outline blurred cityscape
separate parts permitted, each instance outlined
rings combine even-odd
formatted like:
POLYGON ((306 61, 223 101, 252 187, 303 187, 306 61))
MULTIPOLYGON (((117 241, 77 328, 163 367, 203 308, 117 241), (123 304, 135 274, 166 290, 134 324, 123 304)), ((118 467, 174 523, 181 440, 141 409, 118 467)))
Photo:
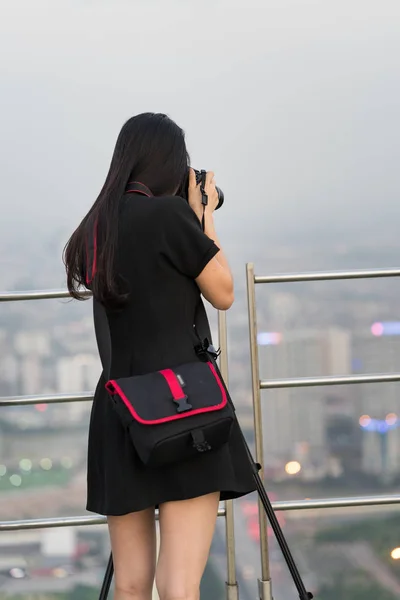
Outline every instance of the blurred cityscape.
MULTIPOLYGON (((167 112, 185 130, 192 165, 213 170, 227 200, 216 214, 217 231, 235 274, 236 300, 228 315, 229 385, 249 446, 254 449, 245 263, 254 262, 256 274, 398 267, 399 252, 400 60, 400 2, 396 0, 267 0, 221 0, 210 2, 103 0, 16 0, 0 3, 0 126, 1 136, 0 291, 65 288, 65 276, 61 260, 62 245, 89 208, 103 184, 118 130, 127 117, 150 110, 167 112)), ((85 511, 87 439, 91 402, 46 405, 38 400, 33 406, 0 408, 0 600, 97 600, 110 551, 106 525, 20 530, 12 526, 19 520, 89 516, 85 511)), ((282 501, 400 494, 400 382, 363 385, 292 388, 262 391, 265 483, 272 500, 282 501)), ((260 376, 262 380, 400 371, 400 281, 396 278, 264 285, 256 287, 260 376)), ((278 517, 305 582, 317 600, 398 600, 400 596, 400 517, 398 505, 279 512, 278 517)), ((92 392, 100 374, 89 301, 44 300, 0 304, 0 397, 92 392)), ((253 495, 234 501, 237 576, 240 600, 256 600, 260 566, 257 498, 253 495)), ((202 600, 224 600, 227 567, 224 518, 218 520, 201 592, 202 600)), ((275 539, 268 528, 273 600, 299 599, 275 539)), ((209 311, 215 340, 218 316, 209 311)))
MULTIPOLYGON (((274 390, 262 392, 266 484, 273 500, 280 500, 398 492, 400 480, 400 404, 399 385, 395 383, 274 390)), ((261 379, 397 371, 400 346, 399 282, 395 279, 270 285, 257 289, 259 363, 261 379)), ((0 521, 84 514, 86 486, 86 445, 91 402, 46 405, 39 402, 33 406, 1 408, 0 420, 0 521)), ((395 508, 374 507, 362 509, 318 510, 284 513, 279 517, 308 585, 323 600, 334 598, 369 600, 371 589, 380 600, 399 598, 400 572, 396 560, 400 557, 399 520, 395 508), (337 572, 346 571, 338 589, 337 572)), ((53 301, 2 303, 0 313, 0 396, 57 394, 94 391, 100 372, 91 316, 91 302, 53 301)), ((109 549, 105 526, 45 530, 17 531, 0 534, 0 598, 18 600, 94 600, 100 587, 109 549)), ((235 306, 228 316, 230 387, 249 443, 253 446, 253 423, 249 368, 248 322, 243 267, 233 253, 233 265, 238 272, 235 306)), ((259 573, 257 503, 253 495, 235 502, 238 576, 242 599, 255 598, 259 573)), ((204 598, 223 598, 226 562, 223 523, 218 523, 204 583, 204 598)), ((16 269, 1 283, 4 290, 55 287, 50 283, 63 278, 55 248, 47 268, 36 275, 33 262, 31 278, 21 279, 16 269)), ((277 600, 297 597, 274 539, 270 535, 272 577, 277 600)), ((274 272, 301 270, 308 250, 299 253, 283 247, 267 259, 275 265, 274 272)), ((340 269, 354 266, 358 257, 342 250, 330 258, 340 269)), ((272 273, 263 256, 254 254, 257 272, 272 273)), ((322 268, 323 256, 311 261, 313 269, 322 268)), ((215 313, 210 313, 212 328, 217 336, 215 313)))

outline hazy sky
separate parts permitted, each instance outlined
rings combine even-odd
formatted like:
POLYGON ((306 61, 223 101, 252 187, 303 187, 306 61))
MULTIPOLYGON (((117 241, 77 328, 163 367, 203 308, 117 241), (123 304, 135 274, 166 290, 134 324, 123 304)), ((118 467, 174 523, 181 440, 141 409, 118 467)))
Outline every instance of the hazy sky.
POLYGON ((375 223, 387 223, 393 232, 398 228, 400 163, 400 0, 200 0, 0 0, 0 129, 1 199, 0 236, 13 234, 23 220, 31 229, 54 228, 62 221, 73 226, 93 202, 104 179, 119 128, 132 114, 149 110, 166 112, 185 129, 194 166, 215 169, 218 182, 226 193, 226 203, 219 217, 224 236, 237 235, 243 222, 262 241, 261 227, 283 241, 295 232, 311 233, 316 226, 327 232, 359 226, 361 233, 375 223))

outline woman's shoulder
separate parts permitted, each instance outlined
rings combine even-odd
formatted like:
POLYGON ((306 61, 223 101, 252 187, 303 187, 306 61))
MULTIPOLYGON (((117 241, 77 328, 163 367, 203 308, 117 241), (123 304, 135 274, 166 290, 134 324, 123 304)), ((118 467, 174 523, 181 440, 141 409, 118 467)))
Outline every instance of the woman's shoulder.
POLYGON ((189 232, 195 230, 195 233, 198 229, 202 234, 202 229, 200 221, 186 200, 179 196, 168 196, 156 199, 155 209, 159 217, 158 221, 162 228, 163 229, 181 230, 183 229, 189 232))
POLYGON ((186 223, 190 226, 194 226, 200 227, 200 222, 186 200, 179 196, 170 196, 154 197, 148 198, 143 196, 132 198, 127 195, 123 197, 121 204, 120 219, 124 225, 133 223, 139 228, 144 225, 159 229, 180 228, 186 223))
POLYGON ((175 215, 177 214, 190 217, 195 216, 187 201, 183 198, 179 196, 165 196, 161 197, 157 197, 151 198, 153 202, 155 209, 168 218, 168 215, 175 215))

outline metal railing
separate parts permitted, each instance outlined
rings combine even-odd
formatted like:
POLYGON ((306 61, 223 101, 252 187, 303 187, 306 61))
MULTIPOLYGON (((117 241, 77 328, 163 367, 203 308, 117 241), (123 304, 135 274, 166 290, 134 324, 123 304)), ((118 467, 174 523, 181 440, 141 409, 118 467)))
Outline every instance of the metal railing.
MULTIPOLYGON (((320 272, 281 274, 269 276, 255 276, 253 263, 247 263, 246 270, 250 349, 255 436, 256 456, 257 462, 263 466, 264 459, 263 452, 262 414, 261 403, 261 390, 285 388, 387 382, 400 381, 400 373, 391 373, 363 375, 292 378, 265 381, 260 379, 257 336, 256 284, 263 284, 345 280, 396 277, 400 277, 400 269, 359 270, 355 271, 320 272)), ((272 585, 270 571, 266 516, 259 502, 259 516, 261 567, 261 577, 259 581, 259 594, 261 600, 272 600, 272 585)), ((400 504, 400 496, 390 496, 364 497, 359 498, 327 499, 320 501, 314 501, 313 508, 319 508, 392 504, 400 504)), ((292 509, 311 508, 310 501, 302 502, 290 503, 292 509)), ((282 503, 275 503, 274 507, 280 510, 291 510, 287 507, 277 506, 282 503)), ((260 473, 263 477, 263 468, 260 473)))
POLYGON ((68 403, 74 402, 89 401, 93 399, 93 392, 86 392, 88 393, 69 394, 47 395, 33 395, 9 397, 4 397, 0 399, 0 406, 17 406, 26 405, 45 404, 68 403))
MULTIPOLYGON (((255 284, 263 283, 304 282, 330 280, 375 278, 384 277, 400 277, 400 269, 289 274, 262 277, 254 275, 254 264, 248 264, 246 268, 251 366, 256 456, 257 463, 263 464, 262 414, 261 407, 261 390, 270 389, 396 381, 400 381, 400 373, 389 373, 369 375, 300 378, 265 381, 260 380, 257 344, 257 322, 255 284)), ((329 498, 322 499, 273 502, 274 510, 285 511, 312 509, 319 509, 400 504, 400 496, 382 495, 365 497, 329 498)), ((76 517, 43 518, 9 521, 0 521, 0 531, 9 531, 74 526, 99 525, 106 523, 106 517, 98 515, 84 515, 76 517)), ((238 600, 238 588, 236 574, 234 524, 232 501, 227 501, 218 511, 218 517, 225 517, 227 550, 227 572, 226 593, 228 600, 238 600)), ((92 391, 78 394, 39 395, 0 398, 0 407, 5 406, 63 403, 89 401, 94 397, 92 391)), ((261 600, 272 600, 272 592, 269 563, 269 555, 266 518, 263 510, 259 510, 260 541, 261 551, 261 579, 259 579, 259 591, 261 600)), ((0 302, 4 302, 70 298, 67 290, 38 290, 26 292, 0 292, 0 302)), ((220 366, 222 376, 228 381, 227 327, 225 312, 218 312, 219 345, 221 349, 220 366)))
MULTIPOLYGON (((285 511, 310 510, 334 508, 351 508, 373 506, 386 506, 400 503, 400 495, 380 495, 376 496, 349 497, 330 499, 321 499, 290 501, 281 501, 273 502, 272 505, 275 511, 285 511)), ((102 525, 106 524, 106 517, 99 515, 84 515, 86 516, 68 517, 42 518, 19 520, 0 521, 0 531, 10 531, 40 529, 66 527, 79 526, 102 525)), ((226 507, 220 507, 218 511, 218 517, 227 516, 226 507)), ((232 569, 234 565, 234 546, 230 548, 231 558, 230 568, 232 569)), ((235 577, 232 577, 232 583, 229 585, 237 585, 235 577)), ((156 519, 158 519, 158 511, 155 511, 156 519)))
MULTIPOLYGON (((9 292, 0 292, 0 302, 5 302, 26 301, 31 300, 54 299, 61 299, 63 298, 72 301, 72 299, 68 291, 63 289, 56 289, 52 290, 37 290, 31 291, 9 292)), ((81 293, 88 298, 91 296, 91 293, 87 291, 81 293)))

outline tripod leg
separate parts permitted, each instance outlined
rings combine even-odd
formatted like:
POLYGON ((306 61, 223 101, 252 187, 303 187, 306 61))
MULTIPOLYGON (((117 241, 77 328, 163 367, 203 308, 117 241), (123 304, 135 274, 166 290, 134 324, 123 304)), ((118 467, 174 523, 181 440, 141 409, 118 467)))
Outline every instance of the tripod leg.
POLYGON ((110 555, 106 570, 102 586, 100 593, 99 600, 107 600, 114 572, 112 555, 111 553, 110 555))
POLYGON ((299 595, 300 600, 310 600, 314 597, 311 592, 307 592, 303 582, 285 538, 264 486, 258 472, 256 463, 252 460, 253 469, 253 473, 256 483, 259 496, 277 540, 299 595))

